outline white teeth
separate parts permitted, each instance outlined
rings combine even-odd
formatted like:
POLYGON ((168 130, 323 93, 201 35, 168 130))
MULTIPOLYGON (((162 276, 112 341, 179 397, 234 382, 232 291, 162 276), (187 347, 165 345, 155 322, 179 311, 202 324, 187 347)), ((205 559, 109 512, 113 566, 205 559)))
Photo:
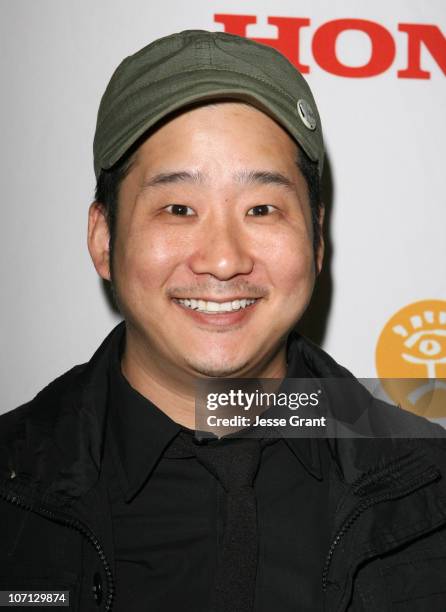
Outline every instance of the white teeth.
POLYGON ((244 299, 230 301, 221 303, 199 299, 178 299, 178 302, 189 308, 205 313, 212 314, 223 312, 230 312, 245 308, 256 301, 256 299, 250 299, 242 298, 244 299))

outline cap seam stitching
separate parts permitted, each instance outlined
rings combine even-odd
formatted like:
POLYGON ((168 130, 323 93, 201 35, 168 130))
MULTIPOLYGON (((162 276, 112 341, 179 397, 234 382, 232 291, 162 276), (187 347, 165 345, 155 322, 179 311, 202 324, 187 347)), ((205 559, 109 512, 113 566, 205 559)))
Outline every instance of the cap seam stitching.
MULTIPOLYGON (((234 43, 238 45, 246 43, 256 49, 260 49, 264 52, 268 52, 275 56, 279 56, 282 60, 285 59, 289 66, 295 69, 294 65, 288 58, 273 47, 267 44, 258 42, 254 39, 247 36, 240 36, 224 31, 210 31, 197 29, 199 30, 189 30, 178 32, 168 35, 162 37, 153 41, 144 47, 124 59, 133 59, 165 44, 170 40, 175 40, 179 37, 184 34, 181 39, 189 43, 192 37, 184 35, 190 32, 199 34, 211 41, 215 45, 214 39, 226 40, 230 39, 234 43)), ((119 70, 120 66, 116 68, 119 70)))

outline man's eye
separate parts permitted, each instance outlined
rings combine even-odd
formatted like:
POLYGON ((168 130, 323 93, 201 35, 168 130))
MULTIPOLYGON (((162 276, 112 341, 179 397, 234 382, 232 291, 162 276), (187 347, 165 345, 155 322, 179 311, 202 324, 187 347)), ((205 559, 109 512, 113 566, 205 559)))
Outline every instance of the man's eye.
POLYGON ((174 204, 166 207, 165 210, 171 214, 177 216, 190 216, 195 214, 192 208, 185 205, 174 204))
POLYGON ((271 205, 257 205, 248 211, 248 215, 255 216, 265 216, 271 213, 275 210, 275 207, 271 205))

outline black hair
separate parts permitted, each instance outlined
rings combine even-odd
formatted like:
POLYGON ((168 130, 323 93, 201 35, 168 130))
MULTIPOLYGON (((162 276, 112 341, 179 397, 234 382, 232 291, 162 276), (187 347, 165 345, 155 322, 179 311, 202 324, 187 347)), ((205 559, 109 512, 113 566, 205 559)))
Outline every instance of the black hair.
POLYGON ((313 247, 314 257, 316 258, 322 238, 321 216, 323 204, 322 202, 321 183, 319 171, 318 162, 311 160, 307 154, 298 146, 298 158, 296 161, 298 167, 306 181, 310 206, 311 211, 313 235, 313 247))
POLYGON ((134 162, 134 151, 129 152, 108 170, 101 169, 96 183, 95 194, 95 201, 99 203, 103 206, 106 219, 109 231, 109 261, 111 278, 113 279, 113 252, 116 235, 117 218, 120 189, 122 182, 129 172, 134 162))
MULTIPOLYGON (((97 182, 95 192, 95 200, 103 205, 108 225, 110 238, 109 242, 111 275, 113 279, 113 250, 115 241, 120 187, 124 179, 132 168, 137 148, 141 143, 140 139, 113 167, 107 170, 101 170, 97 182)), ((313 241, 313 250, 316 257, 322 236, 320 218, 322 205, 321 196, 321 187, 318 166, 317 162, 312 161, 299 146, 298 151, 298 158, 296 162, 307 184, 308 193, 312 217, 313 241)))

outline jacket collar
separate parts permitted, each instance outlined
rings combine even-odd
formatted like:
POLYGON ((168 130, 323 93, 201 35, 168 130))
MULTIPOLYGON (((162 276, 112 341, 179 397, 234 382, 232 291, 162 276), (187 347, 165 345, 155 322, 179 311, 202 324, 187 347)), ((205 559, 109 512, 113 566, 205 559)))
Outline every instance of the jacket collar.
MULTIPOLYGON (((13 426, 10 432, 7 455, 7 465, 0 466, 3 473, 14 472, 21 477, 16 479, 16 485, 30 480, 50 498, 65 502, 80 497, 98 479, 101 465, 107 413, 107 378, 111 353, 115 351, 125 332, 125 323, 121 322, 108 335, 88 363, 74 368, 53 382, 41 392, 28 404, 18 409, 15 419, 10 417, 13 426)), ((332 454, 336 461, 342 480, 347 484, 357 480, 362 474, 376 471, 397 458, 406 456, 414 450, 414 441, 392 439, 372 440, 339 439, 330 441, 332 454)), ((313 375, 319 377, 355 378, 346 369, 340 366, 324 351, 310 341, 293 331, 288 338, 288 347, 300 355, 313 375)), ((319 457, 314 445, 310 444, 306 450, 306 463, 318 476, 320 468, 319 457)), ((361 391, 353 398, 352 405, 369 397, 365 391, 361 391)))

